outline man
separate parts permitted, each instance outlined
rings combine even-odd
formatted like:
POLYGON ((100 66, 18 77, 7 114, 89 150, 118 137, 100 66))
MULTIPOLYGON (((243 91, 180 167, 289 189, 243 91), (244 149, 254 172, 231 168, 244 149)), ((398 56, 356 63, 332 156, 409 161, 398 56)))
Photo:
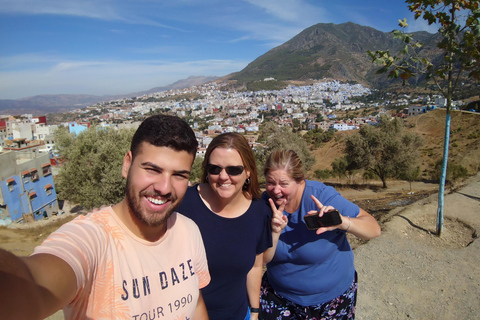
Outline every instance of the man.
POLYGON ((204 247, 200 233, 193 221, 175 212, 185 193, 197 147, 197 141, 191 128, 181 119, 171 116, 154 116, 146 119, 140 126, 133 137, 130 150, 124 157, 122 174, 127 180, 125 197, 120 203, 80 217, 64 225, 52 234, 28 257, 21 258, 5 251, 0 251, 0 314, 2 319, 42 319, 62 308, 67 319, 209 319, 200 290, 210 282, 204 247))

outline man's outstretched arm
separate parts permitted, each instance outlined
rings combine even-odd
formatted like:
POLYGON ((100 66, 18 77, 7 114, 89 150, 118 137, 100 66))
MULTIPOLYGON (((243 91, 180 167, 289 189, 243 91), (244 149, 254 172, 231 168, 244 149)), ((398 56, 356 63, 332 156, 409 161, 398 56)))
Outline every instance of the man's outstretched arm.
POLYGON ((69 303, 73 298, 76 291, 76 278, 74 273, 70 266, 63 260, 55 256, 48 254, 39 254, 28 257, 19 257, 7 251, 0 249, 0 315, 6 319, 43 319, 59 310, 69 303))

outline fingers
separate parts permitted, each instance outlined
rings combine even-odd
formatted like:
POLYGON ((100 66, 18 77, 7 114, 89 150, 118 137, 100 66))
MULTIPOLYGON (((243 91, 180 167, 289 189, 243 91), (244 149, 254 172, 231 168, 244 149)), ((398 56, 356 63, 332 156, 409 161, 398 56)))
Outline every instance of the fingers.
POLYGON ((320 210, 323 206, 323 204, 313 195, 311 195, 311 198, 315 203, 320 210))
POLYGON ((272 198, 269 198, 268 200, 270 204, 272 211, 273 212, 275 212, 277 208, 276 207, 274 201, 273 202, 272 198))
POLYGON ((280 233, 287 224, 288 223, 288 219, 283 213, 285 206, 286 200, 283 201, 281 205, 277 208, 273 199, 269 198, 269 202, 272 210, 272 213, 271 228, 273 232, 280 233))
MULTIPOLYGON (((328 212, 329 211, 335 210, 336 209, 332 206, 324 206, 315 196, 311 195, 312 200, 313 200, 319 209, 319 217, 322 217, 324 212, 328 212)), ((309 211, 308 214, 312 214, 313 213, 317 211, 309 211)))

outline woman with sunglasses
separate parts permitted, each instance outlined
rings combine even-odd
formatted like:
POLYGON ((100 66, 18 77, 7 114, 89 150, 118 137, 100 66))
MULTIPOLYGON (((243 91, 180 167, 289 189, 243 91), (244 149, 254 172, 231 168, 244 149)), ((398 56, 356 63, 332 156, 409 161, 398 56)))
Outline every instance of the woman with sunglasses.
POLYGON ((262 274, 263 252, 272 245, 270 224, 271 218, 271 209, 268 203, 260 199, 261 195, 254 156, 250 146, 242 134, 234 133, 225 133, 214 138, 207 149, 202 166, 203 170, 200 183, 189 188, 182 203, 177 211, 194 220, 201 231, 206 251, 211 283, 201 291, 211 320, 243 319, 258 319, 260 288, 262 274))

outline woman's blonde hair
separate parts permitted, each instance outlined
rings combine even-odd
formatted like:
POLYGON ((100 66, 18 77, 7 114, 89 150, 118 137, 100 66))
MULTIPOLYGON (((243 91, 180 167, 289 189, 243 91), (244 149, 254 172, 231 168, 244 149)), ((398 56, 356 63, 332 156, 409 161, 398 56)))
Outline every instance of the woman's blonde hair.
POLYGON ((292 150, 279 149, 272 152, 267 159, 264 168, 264 174, 266 177, 268 173, 273 170, 285 170, 290 177, 297 182, 305 181, 305 176, 303 170, 303 165, 301 160, 299 156, 292 150))

